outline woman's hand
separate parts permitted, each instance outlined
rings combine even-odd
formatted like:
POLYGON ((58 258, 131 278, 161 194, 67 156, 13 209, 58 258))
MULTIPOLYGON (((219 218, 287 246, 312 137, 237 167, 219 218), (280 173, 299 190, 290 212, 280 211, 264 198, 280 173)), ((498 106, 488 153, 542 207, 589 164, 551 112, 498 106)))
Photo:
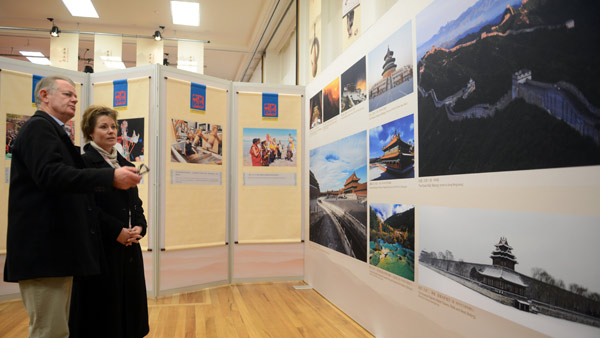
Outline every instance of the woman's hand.
POLYGON ((141 233, 143 229, 141 226, 134 226, 133 228, 129 229, 129 232, 130 236, 128 240, 130 246, 133 243, 139 243, 139 240, 142 238, 141 233))
POLYGON ((126 246, 131 245, 128 240, 129 240, 130 236, 130 229, 124 228, 122 228, 120 233, 116 240, 121 244, 126 246))
POLYGON ((122 229, 120 234, 119 235, 116 240, 121 244, 128 246, 132 245, 134 243, 139 243, 139 239, 143 237, 139 234, 141 234, 142 228, 141 226, 136 226, 131 229, 125 228, 122 229))

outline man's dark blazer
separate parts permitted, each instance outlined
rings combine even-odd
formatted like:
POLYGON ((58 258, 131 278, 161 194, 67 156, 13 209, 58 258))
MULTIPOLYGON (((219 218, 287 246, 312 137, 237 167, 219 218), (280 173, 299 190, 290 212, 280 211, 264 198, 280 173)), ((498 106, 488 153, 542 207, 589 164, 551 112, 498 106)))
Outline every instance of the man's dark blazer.
POLYGON ((92 192, 112 189, 114 169, 85 169, 78 147, 74 146, 63 128, 49 115, 42 111, 37 111, 23 126, 19 131, 12 154, 8 211, 7 250, 4 272, 4 280, 8 282, 44 277, 79 276, 91 275, 99 273, 100 238, 97 221, 97 209, 93 203, 92 192))

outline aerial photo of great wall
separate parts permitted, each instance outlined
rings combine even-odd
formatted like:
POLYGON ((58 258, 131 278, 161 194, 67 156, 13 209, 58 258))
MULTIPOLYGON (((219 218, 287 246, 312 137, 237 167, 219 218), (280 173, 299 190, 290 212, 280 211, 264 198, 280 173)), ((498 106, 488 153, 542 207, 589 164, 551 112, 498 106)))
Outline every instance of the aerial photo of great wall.
MULTIPOLYGON (((502 1, 480 0, 458 12, 440 12, 441 1, 437 0, 416 17, 418 71, 419 165, 420 176, 431 176, 594 165, 600 163, 600 88, 598 74, 600 30, 597 18, 599 3, 594 1, 522 0, 506 0, 502 1)), ((454 1, 442 5, 456 4, 464 6, 464 2, 454 1)))

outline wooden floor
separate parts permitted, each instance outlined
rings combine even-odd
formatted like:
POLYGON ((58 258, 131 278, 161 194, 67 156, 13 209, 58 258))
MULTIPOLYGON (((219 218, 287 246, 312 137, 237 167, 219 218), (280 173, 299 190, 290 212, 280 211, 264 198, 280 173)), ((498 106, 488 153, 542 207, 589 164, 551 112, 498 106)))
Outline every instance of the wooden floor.
MULTIPOLYGON (((313 290, 297 290, 292 287, 303 282, 270 282, 266 283, 236 284, 217 287, 163 297, 149 300, 150 333, 147 337, 161 338, 192 337, 354 337, 373 337, 369 333, 313 290)), ((28 318, 21 301, 0 302, 0 337, 26 337, 28 318)))

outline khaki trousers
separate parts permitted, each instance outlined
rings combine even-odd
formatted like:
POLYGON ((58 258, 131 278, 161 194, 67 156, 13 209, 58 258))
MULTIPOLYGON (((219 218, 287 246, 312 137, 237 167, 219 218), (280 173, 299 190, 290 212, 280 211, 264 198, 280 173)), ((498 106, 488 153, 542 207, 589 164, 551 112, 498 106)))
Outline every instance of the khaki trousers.
POLYGON ((65 338, 69 337, 69 331, 68 324, 73 276, 67 277, 56 277, 38 278, 19 281, 19 285, 21 296, 29 317, 29 338, 65 338))

